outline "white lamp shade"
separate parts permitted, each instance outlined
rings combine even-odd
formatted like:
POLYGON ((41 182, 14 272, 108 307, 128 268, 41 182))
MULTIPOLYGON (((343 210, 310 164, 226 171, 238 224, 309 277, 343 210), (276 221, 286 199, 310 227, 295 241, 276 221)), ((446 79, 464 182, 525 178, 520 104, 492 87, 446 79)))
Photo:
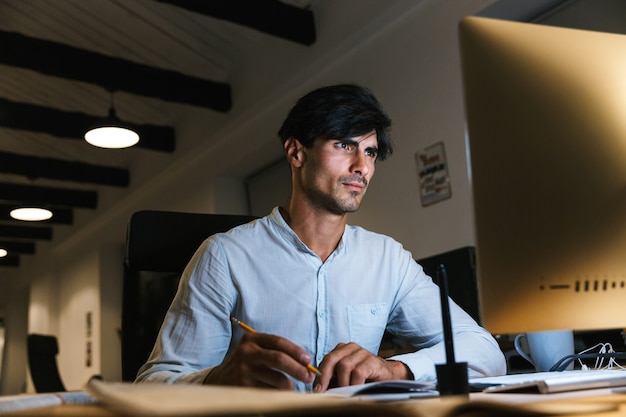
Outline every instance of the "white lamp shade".
POLYGON ((34 207, 23 207, 11 210, 10 216, 15 219, 25 221, 41 221, 50 219, 54 214, 49 210, 44 208, 34 207))
POLYGON ((131 147, 139 142, 139 135, 118 118, 113 105, 111 105, 108 116, 103 120, 86 132, 84 136, 85 140, 91 145, 103 148, 116 149, 131 147))
POLYGON ((131 147, 138 143, 139 137, 137 133, 129 129, 115 126, 106 126, 102 127, 98 127, 90 130, 84 135, 85 140, 91 145, 103 148, 115 149, 131 147))
POLYGON ((8 255, 8 251, 6 249, 0 248, 0 258, 5 257, 8 255))

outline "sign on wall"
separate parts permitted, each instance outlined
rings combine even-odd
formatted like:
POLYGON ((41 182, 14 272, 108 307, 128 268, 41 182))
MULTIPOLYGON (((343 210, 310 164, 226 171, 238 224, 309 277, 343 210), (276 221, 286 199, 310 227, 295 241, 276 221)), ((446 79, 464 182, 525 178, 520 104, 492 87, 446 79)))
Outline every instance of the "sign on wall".
POLYGON ((451 189, 444 146, 444 142, 439 142, 416 152, 415 157, 419 180, 421 202, 423 206, 428 206, 451 197, 451 189))

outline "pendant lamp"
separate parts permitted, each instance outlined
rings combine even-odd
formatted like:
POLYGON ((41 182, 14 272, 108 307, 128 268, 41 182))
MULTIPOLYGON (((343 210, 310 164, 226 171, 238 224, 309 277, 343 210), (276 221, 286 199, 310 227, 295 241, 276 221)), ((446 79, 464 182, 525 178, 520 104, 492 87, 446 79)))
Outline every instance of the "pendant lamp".
POLYGON ((117 117, 113 101, 113 92, 111 92, 111 103, 108 116, 96 124, 88 131, 84 135, 85 140, 90 144, 97 147, 113 149, 128 148, 138 143, 139 139, 139 135, 122 121, 117 117))
POLYGON ((47 220, 53 217, 53 213, 48 209, 42 207, 32 206, 26 206, 22 207, 19 207, 12 210, 9 213, 11 217, 17 220, 28 221, 42 221, 47 220))

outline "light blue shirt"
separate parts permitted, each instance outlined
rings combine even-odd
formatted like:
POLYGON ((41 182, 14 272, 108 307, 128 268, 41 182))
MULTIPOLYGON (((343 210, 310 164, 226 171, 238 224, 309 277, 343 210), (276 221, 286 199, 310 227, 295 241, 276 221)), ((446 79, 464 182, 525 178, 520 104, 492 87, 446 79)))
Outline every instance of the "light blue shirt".
MULTIPOLYGON (((262 332, 280 335, 301 346, 311 354, 315 367, 339 343, 355 342, 374 354, 378 352, 385 329, 415 348, 416 352, 391 357, 406 364, 417 380, 436 381, 435 364, 445 362, 439 289, 414 260, 411 254, 392 238, 348 225, 337 248, 325 262, 302 243, 275 208, 270 215, 209 238, 198 249, 183 274, 178 291, 167 314, 149 360, 139 371, 137 381, 201 383, 212 367, 219 365, 245 332, 229 320, 233 316, 262 332)), ((468 362, 470 377, 505 374, 506 370, 504 358, 494 338, 458 306, 451 301, 451 314, 457 362, 468 362)), ((296 381, 296 390, 309 390, 310 386, 296 381)))

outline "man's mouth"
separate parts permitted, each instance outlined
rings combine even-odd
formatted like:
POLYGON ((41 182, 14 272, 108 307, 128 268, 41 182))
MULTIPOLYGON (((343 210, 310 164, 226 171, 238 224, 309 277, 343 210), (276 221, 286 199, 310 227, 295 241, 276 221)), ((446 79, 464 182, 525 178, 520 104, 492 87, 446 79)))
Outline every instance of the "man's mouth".
POLYGON ((365 186, 361 183, 346 183, 343 185, 345 185, 349 188, 355 189, 358 190, 362 190, 364 187, 365 186))
POLYGON ((367 180, 364 178, 359 178, 355 179, 347 179, 342 181, 343 185, 351 189, 359 192, 365 189, 367 185, 367 180))

